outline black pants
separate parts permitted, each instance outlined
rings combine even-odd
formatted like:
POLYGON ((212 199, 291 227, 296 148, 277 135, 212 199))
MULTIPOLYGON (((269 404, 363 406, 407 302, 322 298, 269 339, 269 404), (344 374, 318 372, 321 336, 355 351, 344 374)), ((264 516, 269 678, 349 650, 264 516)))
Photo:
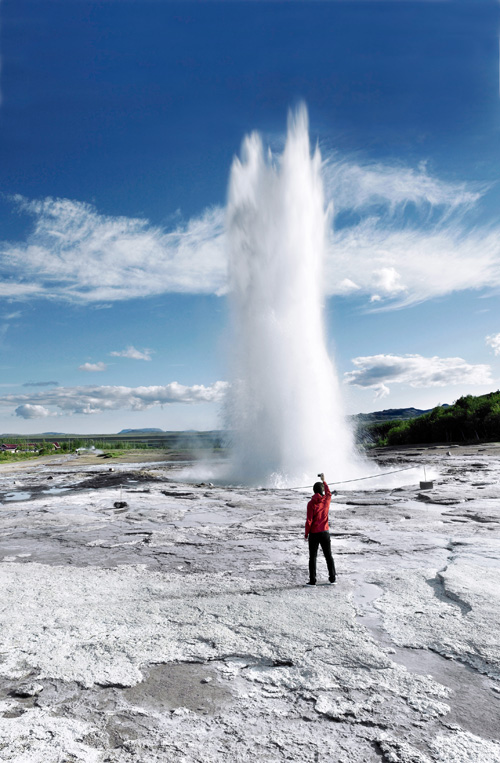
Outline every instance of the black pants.
POLYGON ((327 530, 322 532, 310 533, 308 537, 309 545, 309 583, 316 583, 316 564, 318 548, 320 544, 327 564, 330 582, 334 582, 336 577, 335 566, 331 551, 330 533, 327 530))

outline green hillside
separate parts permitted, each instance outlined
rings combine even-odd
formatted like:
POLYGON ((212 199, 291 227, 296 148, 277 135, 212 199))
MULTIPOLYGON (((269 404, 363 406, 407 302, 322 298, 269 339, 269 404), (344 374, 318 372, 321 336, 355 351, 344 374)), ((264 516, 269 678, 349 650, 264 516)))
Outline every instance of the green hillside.
POLYGON ((452 406, 439 406, 424 414, 410 420, 395 420, 372 425, 369 430, 373 442, 379 446, 417 444, 424 443, 471 442, 500 440, 500 391, 478 396, 469 395, 459 398, 452 406))

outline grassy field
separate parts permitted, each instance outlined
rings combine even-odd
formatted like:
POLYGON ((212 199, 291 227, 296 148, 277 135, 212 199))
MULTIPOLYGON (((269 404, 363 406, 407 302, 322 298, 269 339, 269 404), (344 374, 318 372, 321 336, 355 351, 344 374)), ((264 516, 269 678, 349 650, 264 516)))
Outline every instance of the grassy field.
POLYGON ((28 443, 36 443, 40 452, 13 453, 0 451, 0 463, 9 463, 37 458, 53 454, 63 455, 76 452, 80 449, 95 449, 103 452, 105 458, 120 458, 129 457, 135 459, 140 457, 146 460, 154 454, 155 460, 161 455, 167 460, 190 460, 200 456, 223 456, 226 451, 223 433, 218 431, 202 432, 152 432, 104 435, 100 434, 82 436, 77 434, 32 435, 22 436, 10 434, 0 436, 0 442, 18 445, 22 449, 26 449, 28 443), (55 451, 52 442, 57 442, 60 447, 55 451))
POLYGON ((39 457, 39 453, 18 453, 0 452, 0 463, 9 463, 28 460, 39 457))

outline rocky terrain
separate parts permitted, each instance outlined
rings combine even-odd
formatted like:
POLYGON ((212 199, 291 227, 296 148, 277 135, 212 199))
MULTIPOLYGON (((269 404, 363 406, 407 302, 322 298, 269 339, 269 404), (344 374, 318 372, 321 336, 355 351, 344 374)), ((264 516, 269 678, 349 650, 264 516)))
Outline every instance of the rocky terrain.
MULTIPOLYGON (((0 471, 0 760, 28 763, 110 763, 290 761, 345 763, 494 763, 500 760, 500 485, 500 446, 403 449, 375 454, 384 471, 417 464, 436 474, 433 489, 421 490, 413 471, 411 485, 392 474, 390 487, 376 487, 369 481, 338 487, 331 513, 331 534, 339 584, 307 588, 307 546, 302 537, 308 491, 256 490, 187 483, 178 464, 83 465, 75 459, 49 464, 28 463, 0 471)), ((321 552, 318 559, 319 583, 328 581, 321 552)))

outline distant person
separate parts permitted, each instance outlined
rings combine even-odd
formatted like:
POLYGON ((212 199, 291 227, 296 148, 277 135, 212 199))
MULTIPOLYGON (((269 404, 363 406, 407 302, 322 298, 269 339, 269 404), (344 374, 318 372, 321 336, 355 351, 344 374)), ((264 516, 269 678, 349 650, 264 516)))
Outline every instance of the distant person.
POLYGON ((305 539, 309 541, 309 580, 307 585, 312 586, 316 585, 316 564, 318 548, 320 544, 327 564, 330 584, 334 584, 336 580, 336 574, 334 562, 331 551, 331 545, 328 521, 329 511, 331 500, 331 492, 324 478, 324 473, 318 474, 322 482, 316 482, 313 487, 314 494, 307 506, 307 517, 305 525, 305 539))

